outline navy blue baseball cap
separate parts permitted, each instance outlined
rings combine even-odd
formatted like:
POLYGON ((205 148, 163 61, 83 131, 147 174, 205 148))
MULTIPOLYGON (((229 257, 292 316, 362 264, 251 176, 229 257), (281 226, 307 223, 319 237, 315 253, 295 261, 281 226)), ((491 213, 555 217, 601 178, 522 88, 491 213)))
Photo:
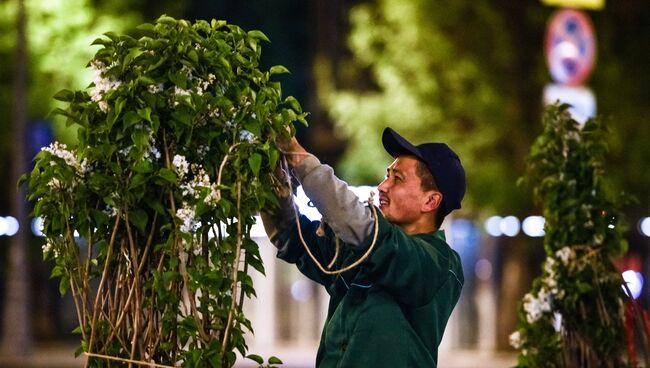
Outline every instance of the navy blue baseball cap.
POLYGON ((442 202, 439 209, 445 216, 455 209, 461 208, 461 202, 464 196, 466 188, 466 181, 465 172, 461 164, 459 157, 444 143, 426 143, 415 146, 401 136, 391 128, 387 128, 383 131, 382 138, 382 142, 385 149, 392 157, 396 158, 401 155, 411 155, 416 157, 424 163, 431 173, 439 189, 443 196, 442 202))

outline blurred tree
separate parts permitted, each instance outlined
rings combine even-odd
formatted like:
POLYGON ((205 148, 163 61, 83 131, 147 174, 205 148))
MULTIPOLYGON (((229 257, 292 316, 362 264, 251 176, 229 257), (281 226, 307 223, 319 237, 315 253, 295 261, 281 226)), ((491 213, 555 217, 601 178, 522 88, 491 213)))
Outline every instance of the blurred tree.
MULTIPOLYGON (((23 226, 12 238, 8 260, 7 294, 3 318, 3 328, 0 348, 4 354, 12 354, 25 357, 31 350, 32 340, 31 322, 29 316, 29 309, 24 307, 30 305, 29 290, 30 282, 28 262, 27 263, 26 231, 23 226)), ((27 86, 26 13, 24 0, 18 0, 16 18, 16 40, 17 44, 14 63, 15 67, 13 86, 13 112, 12 116, 13 128, 13 144, 12 149, 15 161, 9 176, 11 182, 16 182, 24 170, 25 154, 24 145, 21 141, 25 134, 27 106, 26 102, 27 86)), ((15 186, 11 186, 11 214, 21 222, 27 219, 26 207, 24 203, 25 192, 15 186)))

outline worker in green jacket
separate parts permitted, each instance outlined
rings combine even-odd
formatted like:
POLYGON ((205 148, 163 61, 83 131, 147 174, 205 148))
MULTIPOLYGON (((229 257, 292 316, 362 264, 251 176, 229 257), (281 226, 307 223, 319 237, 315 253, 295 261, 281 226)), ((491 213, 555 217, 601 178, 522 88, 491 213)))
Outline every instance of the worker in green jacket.
POLYGON ((278 257, 297 266, 304 275, 325 287, 330 296, 328 313, 316 359, 316 368, 436 367, 439 346, 449 317, 459 298, 464 281, 459 255, 446 243, 444 233, 440 226, 446 215, 460 207, 465 191, 465 173, 457 155, 444 143, 426 143, 415 146, 391 129, 386 127, 382 137, 383 146, 395 160, 387 167, 386 178, 378 186, 380 211, 365 205, 348 189, 347 184, 335 176, 332 169, 304 150, 295 138, 287 145, 285 155, 293 176, 301 183, 305 192, 322 215, 322 222, 312 221, 299 214, 291 194, 282 199, 280 208, 272 213, 263 213, 262 218, 269 238, 278 249, 278 257))

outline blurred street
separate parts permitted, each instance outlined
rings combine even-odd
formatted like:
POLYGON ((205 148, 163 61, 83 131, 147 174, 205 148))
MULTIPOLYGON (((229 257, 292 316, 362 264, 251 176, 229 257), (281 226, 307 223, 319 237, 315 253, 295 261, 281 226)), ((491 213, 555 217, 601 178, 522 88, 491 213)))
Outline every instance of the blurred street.
MULTIPOLYGON (((5 368, 72 368, 83 367, 85 361, 83 357, 74 358, 75 344, 59 344, 43 345, 37 346, 33 355, 26 359, 10 361, 0 355, 0 367, 5 368)), ((475 368, 479 361, 482 368, 499 368, 512 367, 516 361, 516 355, 512 353, 493 353, 489 352, 483 353, 471 350, 451 350, 440 352, 439 368, 475 368)), ((281 367, 286 368, 312 368, 315 355, 315 348, 305 348, 301 349, 287 348, 272 352, 256 351, 256 353, 265 357, 275 355, 281 358, 284 363, 281 367)), ((240 361, 235 367, 242 368, 251 368, 256 367, 253 362, 245 361, 240 361)))

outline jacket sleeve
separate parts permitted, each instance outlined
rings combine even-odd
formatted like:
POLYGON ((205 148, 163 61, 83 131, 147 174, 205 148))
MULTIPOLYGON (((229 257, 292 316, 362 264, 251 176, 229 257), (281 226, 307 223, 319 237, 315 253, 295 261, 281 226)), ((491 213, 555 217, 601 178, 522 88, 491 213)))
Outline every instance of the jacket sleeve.
POLYGON ((335 255, 335 241, 334 234, 329 230, 322 236, 318 236, 315 232, 321 222, 315 221, 310 221, 306 216, 300 215, 299 220, 303 240, 301 240, 295 221, 292 227, 283 232, 274 243, 278 249, 277 257, 289 263, 296 264, 297 268, 306 276, 310 279, 328 288, 334 279, 334 276, 323 273, 312 259, 305 249, 306 246, 314 257, 323 267, 327 267, 335 255))
MULTIPOLYGON (((364 264, 365 274, 368 281, 388 291, 400 303, 415 307, 421 306, 429 303, 437 292, 452 276, 451 271, 450 259, 453 255, 450 247, 441 239, 432 234, 426 234, 411 236, 406 234, 397 226, 390 223, 377 211, 379 228, 375 248, 370 257, 364 264)), ((360 254, 364 253, 372 243, 373 237, 371 236, 354 251, 360 254)))
POLYGON ((358 197, 348 189, 348 184, 336 177, 331 167, 321 163, 314 155, 305 158, 294 170, 295 175, 301 183, 306 194, 322 215, 324 220, 341 240, 350 245, 357 245, 362 243, 372 231, 373 220, 369 208, 359 201, 358 197))

